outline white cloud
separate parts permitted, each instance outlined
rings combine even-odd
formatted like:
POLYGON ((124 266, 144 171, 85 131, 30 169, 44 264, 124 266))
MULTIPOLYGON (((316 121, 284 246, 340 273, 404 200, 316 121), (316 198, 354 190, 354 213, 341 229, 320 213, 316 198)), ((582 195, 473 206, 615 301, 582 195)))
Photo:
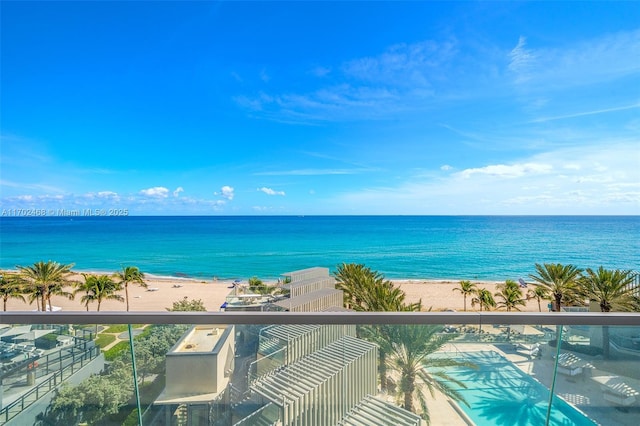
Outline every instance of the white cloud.
POLYGON ((578 164, 569 163, 563 165, 563 168, 569 170, 580 170, 581 166, 578 164))
POLYGON ((481 174, 509 178, 519 177, 530 174, 538 174, 549 173, 553 168, 550 164, 527 163, 522 164, 504 165, 503 164, 495 165, 490 165, 478 168, 465 169, 458 174, 464 178, 469 178, 474 175, 481 174))
POLYGON ((637 59, 640 55, 640 30, 636 29, 632 31, 623 31, 594 38, 556 48, 526 48, 526 41, 525 37, 520 37, 517 45, 509 54, 510 58, 509 69, 513 74, 516 83, 527 83, 530 88, 541 89, 555 87, 564 89, 569 86, 575 86, 605 81, 631 75, 640 71, 640 63, 637 59))
POLYGON ((316 76, 317 77, 324 77, 331 73, 331 68, 319 66, 311 70, 311 74, 316 76))
POLYGON ((268 195, 276 195, 285 196, 285 192, 283 191, 276 191, 270 188, 266 187, 263 187, 256 189, 268 195))
POLYGON ((627 110, 640 108, 640 103, 634 103, 634 104, 615 107, 585 111, 562 115, 550 117, 544 117, 532 120, 533 123, 537 123, 553 121, 587 116, 603 114, 627 110))
POLYGON ((140 191, 140 194, 148 197, 157 198, 164 198, 168 197, 169 191, 170 190, 164 187, 151 187, 153 188, 144 189, 140 191))
POLYGON ((270 81, 270 77, 267 73, 265 69, 262 69, 260 73, 260 79, 264 82, 266 83, 270 81))
POLYGON ((485 165, 446 175, 414 175, 395 186, 374 187, 338 194, 332 199, 325 201, 326 205, 359 214, 375 211, 381 214, 640 214, 640 166, 638 162, 638 141, 610 142, 606 144, 558 149, 535 155, 511 164, 485 165))
POLYGON ((221 196, 227 199, 228 200, 233 200, 234 196, 234 188, 230 186, 223 186, 221 189, 221 196))
POLYGON ((410 44, 403 43, 391 46, 384 52, 377 56, 359 58, 348 62, 343 66, 343 70, 347 76, 355 77, 361 80, 382 84, 415 88, 429 86, 435 75, 439 77, 457 52, 456 43, 452 41, 438 42, 428 40, 410 44))
POLYGON ((230 74, 237 82, 242 83, 243 81, 242 77, 237 73, 233 71, 230 74))
POLYGON ((536 57, 532 51, 525 48, 526 42, 526 37, 520 36, 518 43, 514 49, 509 53, 510 61, 508 68, 512 72, 516 74, 516 82, 519 83, 529 80, 532 67, 533 67, 536 57))
POLYGON ((440 170, 445 171, 447 171, 452 170, 452 166, 451 166, 447 164, 440 166, 440 170))
POLYGON ((178 197, 180 193, 184 192, 184 191, 183 187, 178 187, 173 191, 173 195, 174 197, 178 197))
POLYGON ((453 60, 457 53, 457 44, 456 40, 434 41, 429 40, 410 44, 399 44, 391 46, 378 55, 358 58, 345 62, 334 71, 329 68, 317 67, 311 73, 324 79, 318 81, 323 85, 303 93, 287 92, 268 94, 261 92, 253 96, 241 95, 234 97, 236 104, 265 118, 285 122, 293 122, 310 124, 318 121, 335 120, 346 120, 354 118, 374 119, 424 107, 425 99, 434 97, 433 83, 449 79, 449 70, 453 65, 453 60))
POLYGON ((101 191, 97 193, 97 197, 102 198, 119 198, 118 194, 116 192, 110 191, 101 191))

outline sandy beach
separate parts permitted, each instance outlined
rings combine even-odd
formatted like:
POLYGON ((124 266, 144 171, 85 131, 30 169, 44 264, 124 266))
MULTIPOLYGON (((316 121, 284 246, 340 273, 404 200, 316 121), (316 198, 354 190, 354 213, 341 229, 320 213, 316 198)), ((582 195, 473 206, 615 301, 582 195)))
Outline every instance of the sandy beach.
MULTIPOLYGON (((146 289, 137 285, 129 285, 129 297, 130 311, 164 311, 172 306, 173 302, 182 300, 185 296, 189 299, 201 299, 208 311, 214 312, 219 310, 227 295, 231 292, 232 280, 202 280, 187 278, 147 276, 145 280, 148 286, 146 289)), ((464 301, 462 294, 452 290, 458 286, 458 281, 450 280, 393 280, 407 295, 407 302, 415 302, 422 298, 422 303, 425 310, 430 308, 434 311, 452 310, 463 311, 464 301)), ((80 300, 81 294, 74 301, 58 296, 52 296, 52 303, 54 307, 60 307, 64 311, 86 311, 80 300)), ((9 299, 7 303, 7 310, 16 311, 31 311, 36 309, 35 303, 31 305, 15 299, 9 299)), ((101 312, 110 311, 126 311, 126 303, 106 299, 101 306, 101 312)), ((485 288, 494 293, 499 282, 487 281, 472 281, 480 288, 485 288)), ((521 311, 538 311, 537 301, 531 299, 521 311)), ((467 311, 475 311, 479 306, 471 307, 471 299, 467 297, 467 311)), ((90 311, 96 311, 96 303, 88 305, 90 311)), ((81 274, 76 274, 73 279, 82 280, 81 274)), ((276 285, 275 281, 264 281, 270 285, 276 285)), ((547 303, 542 301, 542 307, 544 311, 547 303)), ((123 290, 120 294, 125 295, 123 290)))

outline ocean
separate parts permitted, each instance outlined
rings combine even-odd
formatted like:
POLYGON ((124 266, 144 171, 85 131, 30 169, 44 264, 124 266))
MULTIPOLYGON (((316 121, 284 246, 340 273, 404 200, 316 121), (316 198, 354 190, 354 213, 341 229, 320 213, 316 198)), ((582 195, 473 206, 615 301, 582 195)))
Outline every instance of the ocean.
POLYGON ((640 270, 640 216, 275 216, 242 216, 152 217, 0 217, 0 268, 9 269, 43 260, 75 264, 74 270, 112 272, 124 265, 136 265, 144 272, 156 275, 218 279, 259 277, 263 279, 275 279, 285 272, 315 266, 329 267, 332 271, 341 263, 363 263, 392 279, 449 279, 514 280, 534 272, 534 263, 553 262, 595 268, 600 267, 640 270))

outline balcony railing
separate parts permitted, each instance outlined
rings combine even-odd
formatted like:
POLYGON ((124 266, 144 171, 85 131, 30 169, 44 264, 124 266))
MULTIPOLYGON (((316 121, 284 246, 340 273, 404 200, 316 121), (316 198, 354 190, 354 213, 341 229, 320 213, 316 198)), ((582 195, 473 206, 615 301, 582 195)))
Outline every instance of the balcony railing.
POLYGON ((397 425, 442 424, 521 424, 632 425, 640 415, 640 314, 606 313, 341 313, 227 312, 223 313, 167 312, 44 313, 8 312, 0 314, 0 374, 2 381, 0 424, 17 425, 86 424, 203 425, 397 425))

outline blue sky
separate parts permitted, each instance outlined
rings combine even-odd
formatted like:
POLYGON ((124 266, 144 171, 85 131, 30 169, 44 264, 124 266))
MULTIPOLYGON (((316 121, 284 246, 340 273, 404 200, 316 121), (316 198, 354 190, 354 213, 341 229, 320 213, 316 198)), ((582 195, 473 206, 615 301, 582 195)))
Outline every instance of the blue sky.
POLYGON ((2 209, 125 209, 135 215, 180 214, 640 214, 640 2, 178 2, 51 2, 3 2, 1 18, 1 131, 0 184, 2 209))

